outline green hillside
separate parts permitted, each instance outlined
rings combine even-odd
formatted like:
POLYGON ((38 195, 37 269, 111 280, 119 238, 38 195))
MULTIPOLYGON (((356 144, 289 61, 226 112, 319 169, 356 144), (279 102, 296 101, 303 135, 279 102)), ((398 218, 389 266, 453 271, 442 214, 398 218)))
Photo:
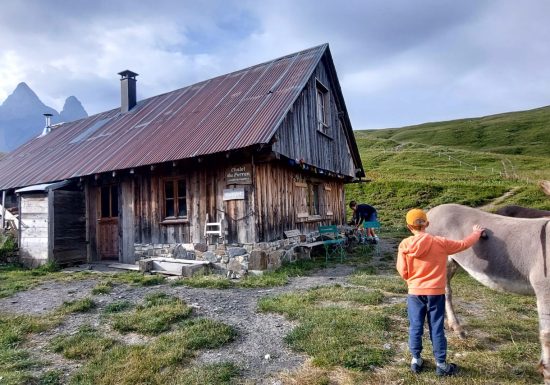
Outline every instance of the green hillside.
POLYGON ((537 184, 539 180, 550 180, 550 106, 534 110, 503 114, 482 118, 457 120, 450 122, 432 123, 395 129, 356 131, 355 134, 362 160, 369 182, 348 185, 346 189, 346 199, 371 204, 378 208, 382 223, 388 229, 404 229, 403 217, 406 211, 413 207, 429 208, 442 203, 459 203, 475 207, 489 204, 505 194, 510 193, 505 199, 496 201, 491 210, 506 204, 516 204, 550 210, 550 199, 540 189, 537 184))
POLYGON ((515 154, 534 155, 550 157, 550 106, 525 111, 507 113, 483 117, 430 123, 405 127, 369 131, 373 137, 394 140, 401 143, 412 141, 426 144, 447 146, 458 148, 491 152, 505 154, 515 154))

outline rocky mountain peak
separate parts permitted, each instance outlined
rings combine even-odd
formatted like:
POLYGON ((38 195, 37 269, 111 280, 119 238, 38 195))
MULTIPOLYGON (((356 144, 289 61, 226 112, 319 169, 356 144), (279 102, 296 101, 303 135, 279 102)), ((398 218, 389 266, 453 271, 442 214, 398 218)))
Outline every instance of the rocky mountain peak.
MULTIPOLYGON (((15 119, 23 115, 41 108, 53 110, 52 109, 43 104, 33 90, 25 83, 21 81, 15 89, 12 94, 9 95, 1 106, 1 114, 0 119, 6 120, 9 119, 15 119)), ((46 110, 41 113, 51 112, 46 110)))
POLYGON ((81 103, 75 96, 69 96, 66 100, 63 107, 62 111, 60 113, 60 121, 67 122, 76 120, 87 117, 88 115, 81 103))
POLYGON ((79 100, 75 96, 71 96, 66 100, 61 115, 54 109, 44 104, 30 87, 24 81, 18 84, 13 93, 8 96, 0 106, 0 152, 10 151, 18 147, 27 141, 41 134, 45 124, 44 113, 48 113, 52 114, 51 122, 55 124, 62 121, 68 122, 87 117, 88 115, 79 100))

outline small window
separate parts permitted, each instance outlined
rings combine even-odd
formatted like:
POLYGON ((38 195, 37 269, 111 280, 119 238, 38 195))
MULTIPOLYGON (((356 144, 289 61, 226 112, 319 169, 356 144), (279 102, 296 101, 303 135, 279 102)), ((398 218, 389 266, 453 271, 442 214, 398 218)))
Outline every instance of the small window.
POLYGON ((182 218, 187 217, 186 187, 185 180, 181 179, 176 180, 164 180, 164 213, 166 218, 182 218))
POLYGON ((316 107, 317 125, 317 129, 321 132, 325 134, 329 134, 329 124, 330 120, 329 109, 329 93, 327 88, 319 82, 317 82, 316 91, 316 107))
POLYGON ((101 211, 101 218, 109 218, 118 217, 118 190, 117 185, 108 185, 106 186, 102 186, 100 191, 101 211))
POLYGON ((294 205, 296 212, 296 216, 299 221, 308 220, 318 220, 321 214, 320 210, 321 206, 321 194, 320 185, 314 183, 301 181, 299 182, 295 182, 295 188, 294 205))

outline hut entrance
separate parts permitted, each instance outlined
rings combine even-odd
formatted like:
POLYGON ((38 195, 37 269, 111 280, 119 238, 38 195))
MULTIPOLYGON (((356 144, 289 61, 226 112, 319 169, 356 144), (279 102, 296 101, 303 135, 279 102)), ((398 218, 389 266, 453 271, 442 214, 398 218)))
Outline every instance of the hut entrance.
POLYGON ((119 246, 118 225, 119 223, 118 186, 114 184, 102 186, 100 190, 100 210, 98 222, 98 249, 101 260, 119 260, 119 246))

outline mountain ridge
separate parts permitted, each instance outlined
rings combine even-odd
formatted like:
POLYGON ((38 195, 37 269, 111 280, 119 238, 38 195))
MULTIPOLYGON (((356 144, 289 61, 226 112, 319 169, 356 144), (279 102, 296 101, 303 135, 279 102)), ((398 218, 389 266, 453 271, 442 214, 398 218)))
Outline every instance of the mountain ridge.
POLYGON ((0 152, 6 152, 11 151, 36 136, 40 135, 45 125, 43 114, 48 113, 52 114, 52 123, 68 122, 87 117, 88 115, 81 103, 75 96, 70 96, 66 99, 62 110, 59 112, 43 103, 38 96, 24 81, 17 85, 15 89, 0 105, 0 152))

